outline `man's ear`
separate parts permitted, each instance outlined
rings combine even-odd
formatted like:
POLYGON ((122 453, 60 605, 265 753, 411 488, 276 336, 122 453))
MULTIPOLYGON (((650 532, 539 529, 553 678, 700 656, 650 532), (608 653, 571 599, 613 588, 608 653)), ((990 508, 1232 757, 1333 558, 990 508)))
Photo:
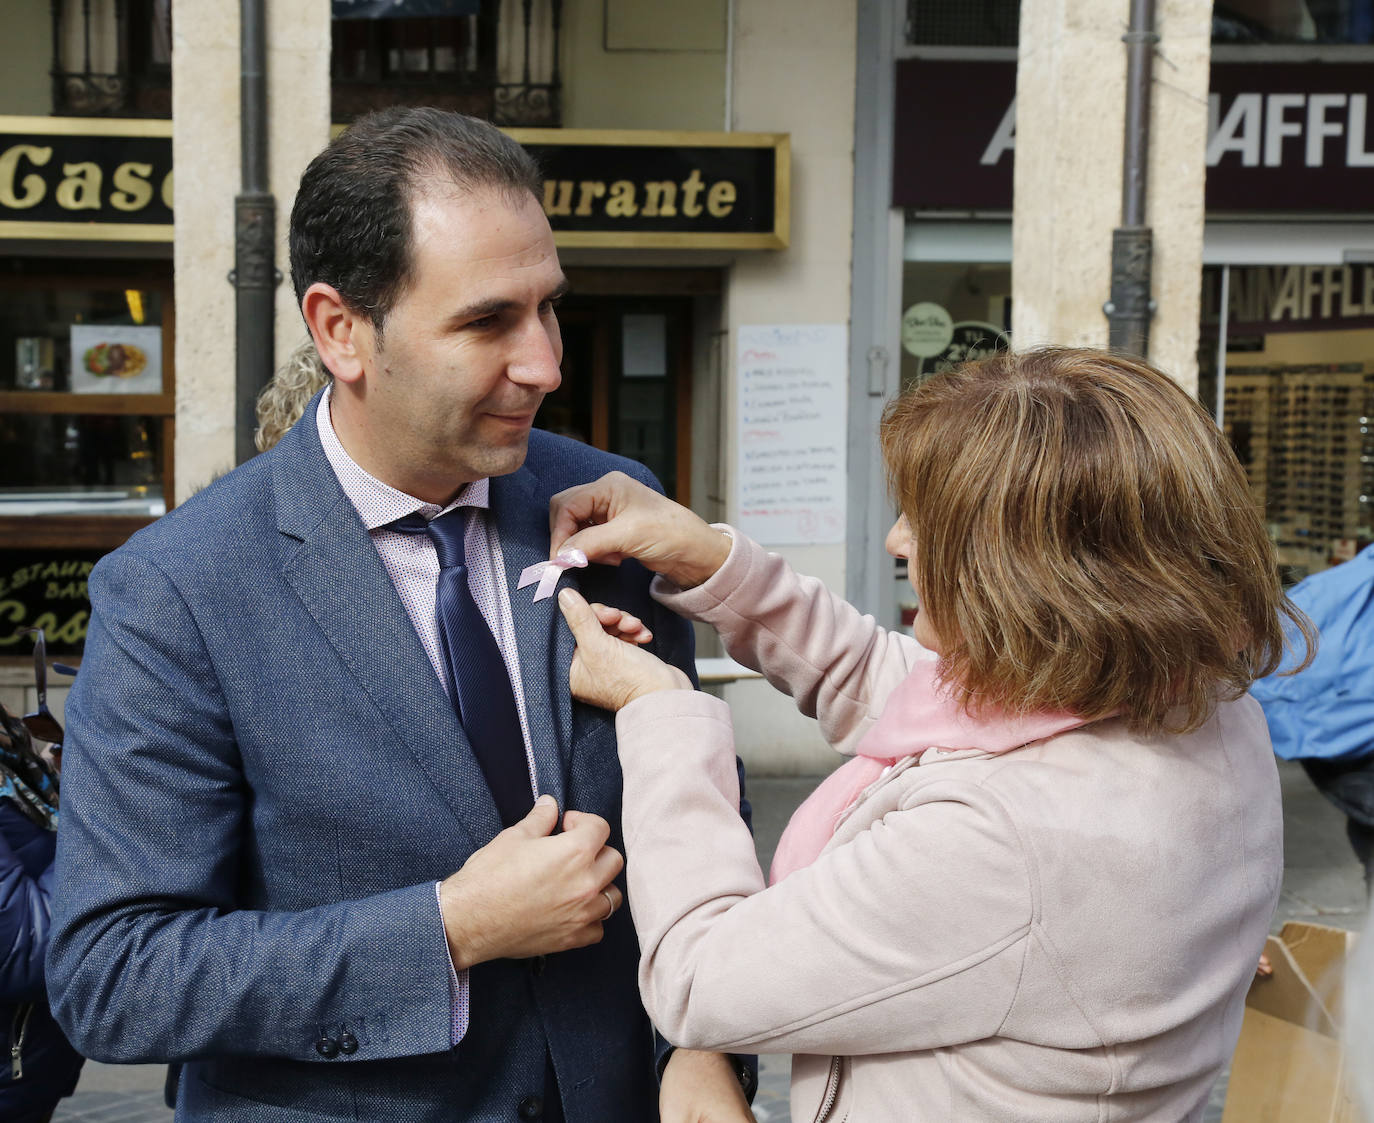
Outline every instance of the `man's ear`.
POLYGON ((375 338, 371 323, 366 318, 349 309, 336 289, 322 282, 316 282, 307 289, 301 300, 302 313, 324 365, 340 383, 355 383, 363 377, 365 366, 375 347, 375 338))

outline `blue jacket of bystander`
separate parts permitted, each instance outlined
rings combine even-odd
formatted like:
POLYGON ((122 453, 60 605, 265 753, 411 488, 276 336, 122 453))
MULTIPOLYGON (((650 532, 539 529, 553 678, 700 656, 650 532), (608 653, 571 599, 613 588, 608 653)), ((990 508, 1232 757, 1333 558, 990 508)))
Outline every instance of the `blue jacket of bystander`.
POLYGON ((10 797, 0 796, 0 1118, 9 1123, 23 1123, 44 1118, 59 1100, 74 1090, 83 1060, 69 1044, 49 1012, 44 980, 44 962, 48 941, 55 833, 27 817, 10 797))
POLYGON ((1374 755, 1374 548, 1373 544, 1347 562, 1307 578, 1291 590, 1291 599, 1310 617, 1320 634, 1314 662, 1296 675, 1284 675, 1297 661, 1290 652, 1279 672, 1254 682, 1251 692, 1264 708, 1275 752, 1282 758, 1353 761, 1374 755))

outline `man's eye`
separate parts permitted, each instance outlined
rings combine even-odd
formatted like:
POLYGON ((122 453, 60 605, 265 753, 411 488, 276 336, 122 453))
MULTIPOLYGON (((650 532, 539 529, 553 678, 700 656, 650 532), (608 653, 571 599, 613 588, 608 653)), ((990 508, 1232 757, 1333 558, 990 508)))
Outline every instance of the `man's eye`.
POLYGON ((562 297, 545 300, 541 303, 539 311, 541 315, 550 313, 557 309, 562 302, 562 297))
POLYGON ((493 327, 497 324, 499 318, 495 315, 488 315, 468 322, 466 327, 481 329, 493 327))

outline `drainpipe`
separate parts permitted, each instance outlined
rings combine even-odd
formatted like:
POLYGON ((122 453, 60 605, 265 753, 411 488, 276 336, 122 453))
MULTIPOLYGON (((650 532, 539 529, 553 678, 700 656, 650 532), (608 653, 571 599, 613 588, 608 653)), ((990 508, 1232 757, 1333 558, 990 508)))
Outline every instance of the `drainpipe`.
POLYGON ((258 395, 272 376, 274 361, 274 290, 281 277, 275 267, 275 201, 267 186, 266 0, 240 0, 241 44, 240 105, 241 139, 241 190, 235 200, 235 266, 229 277, 236 291, 236 367, 235 458, 240 464, 254 455, 255 406, 258 395))
POLYGON ((1155 29, 1155 0, 1131 0, 1129 29, 1122 39, 1127 45, 1126 105, 1123 180, 1122 225, 1113 231, 1110 297, 1103 310, 1109 321, 1109 347, 1143 357, 1147 355, 1150 321, 1156 307, 1151 297, 1152 231, 1146 223, 1146 198, 1153 50, 1160 37, 1155 29))

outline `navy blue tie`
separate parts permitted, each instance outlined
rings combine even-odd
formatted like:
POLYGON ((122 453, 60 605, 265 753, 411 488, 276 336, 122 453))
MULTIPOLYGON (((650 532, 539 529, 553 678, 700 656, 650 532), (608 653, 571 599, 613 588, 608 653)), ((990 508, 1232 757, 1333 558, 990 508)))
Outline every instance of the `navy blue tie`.
POLYGON ((532 807, 533 796, 524 741, 512 687, 501 651, 469 588, 464 546, 464 508, 457 508, 428 522, 418 512, 388 524, 393 530, 412 535, 427 534, 436 547, 440 568, 436 589, 436 614, 442 654, 448 674, 450 697, 506 827, 522 820, 532 807))

